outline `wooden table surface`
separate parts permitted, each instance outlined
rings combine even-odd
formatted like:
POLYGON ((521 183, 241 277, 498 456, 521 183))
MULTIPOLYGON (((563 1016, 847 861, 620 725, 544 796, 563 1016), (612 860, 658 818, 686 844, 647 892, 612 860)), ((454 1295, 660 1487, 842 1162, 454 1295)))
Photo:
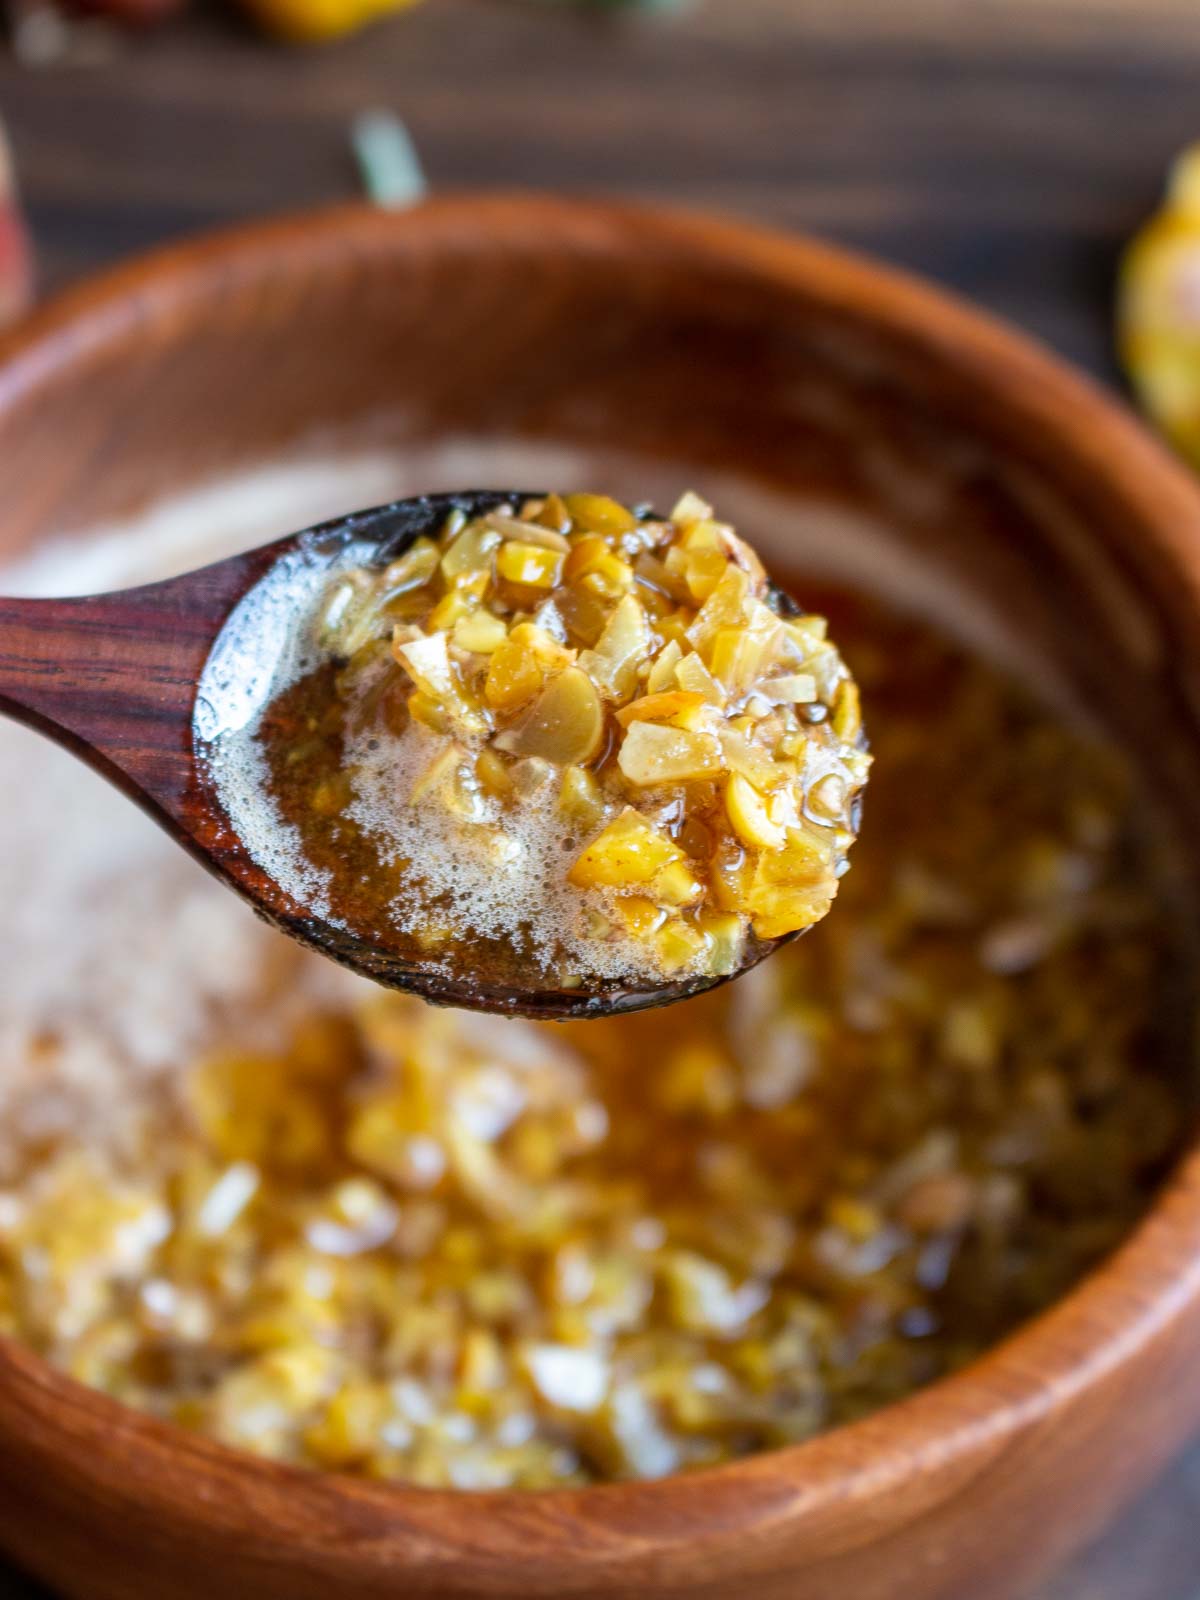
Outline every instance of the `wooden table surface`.
MULTIPOLYGON (((515 186, 607 192, 716 208, 835 238, 926 273, 1005 315, 1112 382, 1108 312, 1119 245, 1154 202, 1170 155, 1200 132, 1200 0, 714 0, 671 11, 585 15, 537 0, 430 0, 420 9, 318 52, 289 52, 261 42, 229 15, 203 14, 125 47, 106 65, 25 70, 0 62, 0 108, 11 134, 47 291, 141 248, 217 223, 344 198, 357 190, 347 128, 363 108, 390 107, 408 121, 434 187, 515 186)), ((1082 1557, 1030 1600, 1200 1600, 1200 1447, 1082 1557)), ((33 1596, 25 1582, 0 1574, 0 1596, 33 1596)))

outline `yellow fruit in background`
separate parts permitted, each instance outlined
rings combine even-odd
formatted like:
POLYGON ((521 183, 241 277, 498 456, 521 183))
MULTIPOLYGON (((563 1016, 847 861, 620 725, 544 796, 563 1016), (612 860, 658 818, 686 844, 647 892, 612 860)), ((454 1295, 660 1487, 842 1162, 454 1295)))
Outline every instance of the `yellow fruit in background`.
POLYGON ((349 33, 380 17, 412 6, 418 0, 248 0, 249 9, 259 22, 272 33, 296 42, 317 42, 349 33))
POLYGON ((1200 467, 1200 143, 1186 149, 1172 166, 1164 208, 1137 234, 1127 250, 1121 267, 1118 315, 1119 354, 1141 403, 1151 418, 1192 462, 1200 467))

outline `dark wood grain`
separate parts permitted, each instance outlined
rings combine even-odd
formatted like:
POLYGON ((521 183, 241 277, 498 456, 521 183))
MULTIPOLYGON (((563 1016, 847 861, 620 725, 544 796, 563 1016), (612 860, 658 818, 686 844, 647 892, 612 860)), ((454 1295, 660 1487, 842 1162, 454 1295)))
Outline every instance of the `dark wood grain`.
MULTIPOLYGON (((1019 322, 1099 374, 1112 377, 1108 314, 1115 259, 1128 232, 1155 202, 1166 160, 1197 132, 1200 23, 1192 0, 1031 0, 1006 5, 932 0, 741 0, 695 7, 678 21, 658 17, 585 19, 487 0, 431 0, 427 7, 318 54, 271 50, 217 15, 191 19, 135 46, 109 68, 28 73, 0 64, 0 104, 12 134, 41 253, 44 285, 54 288, 140 248, 213 224, 347 196, 356 186, 345 133, 350 116, 367 104, 391 105, 409 119, 436 187, 515 182, 549 188, 596 189, 702 204, 839 238, 923 270, 1019 322)), ((1036 1600, 1195 1600, 1200 1590, 1200 1457, 1194 1456, 1036 1600)), ((1131 1409, 1126 1425, 1134 1434, 1153 1423, 1131 1409)))
POLYGON ((192 727, 197 682, 228 613, 264 569, 263 558, 254 551, 195 574, 138 589, 75 599, 0 598, 0 711, 43 732, 101 771, 139 804, 182 828, 194 783, 195 754, 192 727))

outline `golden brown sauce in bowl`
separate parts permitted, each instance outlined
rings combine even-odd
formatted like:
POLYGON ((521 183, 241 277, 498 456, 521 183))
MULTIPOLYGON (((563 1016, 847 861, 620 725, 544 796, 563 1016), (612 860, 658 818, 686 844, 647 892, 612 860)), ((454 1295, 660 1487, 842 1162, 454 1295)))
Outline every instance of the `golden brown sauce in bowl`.
POLYGON ((557 1027, 477 1018, 386 995, 310 1010, 279 1049, 230 1049, 185 1065, 176 1097, 148 1113, 120 1159, 71 1137, 31 1151, 28 1173, 0 1197, 0 1326, 78 1377, 131 1404, 278 1460, 430 1485, 535 1487, 662 1475, 798 1440, 876 1409, 968 1360, 1062 1292, 1126 1233, 1178 1144, 1186 1116, 1181 1087, 1161 1068, 1172 1020, 1172 943, 1130 777, 1115 754, 926 623, 805 583, 846 648, 876 734, 870 817, 834 916, 734 985, 667 1011, 557 1027))
MULTIPOLYGON (((838 999, 800 1098, 847 1128, 845 1155, 809 1140, 784 1192, 800 1238, 781 1275, 725 1276, 815 1294, 839 1324, 833 1357, 889 1381, 819 1385, 850 1423, 797 1445, 651 1481, 486 1494, 408 1488, 405 1479, 294 1470, 160 1421, 181 1391, 177 1352, 202 1400, 242 1367, 247 1387, 222 1391, 244 1425, 272 1420, 246 1323, 214 1348, 185 1316, 140 1358, 128 1310, 147 1265, 165 1276, 163 1213, 127 1234, 118 1270, 97 1273, 96 1381, 144 1407, 140 1414, 62 1376, 88 1366, 47 1290, 16 1286, 30 1342, 60 1364, 0 1339, 0 1534, 6 1547, 65 1594, 250 1592, 283 1600, 433 1590, 456 1596, 795 1595, 891 1594, 898 1571, 915 1596, 1018 1592, 1146 1483, 1199 1416, 1196 1155, 1189 1153, 1195 1040, 1171 973, 1188 965, 1197 894, 1197 492, 1113 406, 1045 355, 937 291, 825 248, 712 219, 538 196, 445 198, 401 216, 364 211, 258 226, 141 264, 47 312, 7 347, 0 421, 10 475, 5 551, 136 511, 161 492, 229 477, 286 449, 381 448, 378 480, 279 520, 276 532, 432 485, 594 483, 668 503, 682 482, 700 482, 754 540, 781 577, 840 573, 905 607, 941 616, 1030 681, 1088 709, 1123 752, 1136 783, 1055 711, 1008 685, 1001 723, 1023 751, 1015 771, 996 766, 980 666, 951 697, 941 671, 913 670, 933 697, 896 723, 906 736, 865 810, 867 835, 886 825, 898 874, 860 850, 835 915, 777 960, 790 979, 766 1015, 791 1019, 815 980, 838 999), (899 1220, 899 1201, 871 1187, 933 1130, 929 1177, 977 1177, 957 1253, 941 1244, 957 1190, 918 1194, 904 1227, 932 1244, 921 1270, 945 1332, 875 1339, 907 1249, 882 1269, 844 1243, 856 1231, 874 1244, 874 1218, 823 1204, 843 1191, 899 1220), (1059 1303, 947 1378, 892 1406, 922 1376, 946 1371, 1072 1285, 1059 1303), (1169 815, 1178 849, 1158 872, 1143 789, 1169 815), (856 881, 885 897, 882 922, 854 898, 856 881), (968 737, 931 746, 930 733, 964 721, 968 737)), ((290 1085, 344 1054, 277 1036, 348 1002, 314 988, 333 963, 291 967, 250 919, 221 925, 160 1004, 138 983, 136 1037, 112 1039, 80 1120, 57 1119, 61 1060, 110 1020, 71 1001, 135 982, 206 915, 166 861, 114 852, 122 824, 96 792, 65 783, 54 800, 80 799, 63 846, 88 835, 121 876, 89 884, 54 925, 89 935, 89 961, 69 964, 60 939, 43 962, 12 938, 5 959, 43 997, 46 971, 67 980, 28 1056, 7 1050, 5 1134, 28 1133, 27 1166, 3 1168, 21 1200, 39 1197, 28 1176, 66 1147, 90 1147, 74 1215, 104 1231, 112 1162, 157 1197, 155 1170, 198 1148, 210 1192, 240 1159, 181 1102, 212 1050, 195 1001, 214 992, 232 1051, 290 1085), (99 1143, 125 1067, 150 1119, 149 1155, 99 1143)), ((307 1223, 377 1224, 363 1193, 325 1194, 350 1167, 336 1149, 328 1180, 295 1183, 274 1237, 312 1249, 307 1223)), ((689 1009, 723 1055, 739 1106, 763 1051, 724 1014, 741 982, 689 1009)), ((230 1225, 249 1267, 212 1272, 237 1325, 239 1287, 270 1252, 261 1209, 250 1202, 230 1225)), ((327 1404, 319 1385, 264 1446, 300 1463, 327 1404)), ((43 912, 61 859, 10 836, 9 861, 37 863, 36 892, 12 903, 43 912)), ((408 1105, 406 1028, 370 1059, 408 1105)), ((430 1377, 437 1461, 467 1428, 430 1377)), ((394 1308, 356 1321, 349 1350, 374 1361, 394 1308)), ((871 723, 886 709, 878 674, 846 636, 871 723)), ((654 1141, 627 1118, 647 1182, 679 1133, 654 1141)), ((248 1186, 240 1168, 206 1218, 216 1228, 248 1186)), ((4 798, 40 797, 26 749, 4 798)), ((198 538, 238 522, 209 501, 192 522, 198 538)), ((633 1021, 651 1052, 648 1079, 675 1039, 633 1021)), ((244 547, 273 530, 244 520, 244 547)), ((656 1400, 673 1432, 686 1412, 656 1400)), ((404 1182, 436 1170, 426 1151, 404 1182)))

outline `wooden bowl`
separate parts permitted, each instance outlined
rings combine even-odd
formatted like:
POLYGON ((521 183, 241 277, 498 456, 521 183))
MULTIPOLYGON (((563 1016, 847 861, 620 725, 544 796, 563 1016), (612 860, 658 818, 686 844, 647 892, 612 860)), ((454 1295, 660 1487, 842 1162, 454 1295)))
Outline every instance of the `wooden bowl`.
MULTIPOLYGON (((825 248, 714 220, 549 199, 496 197, 441 200, 402 216, 352 209, 225 234, 152 256, 58 300, 0 345, 0 475, 4 551, 125 513, 162 492, 230 472, 328 429, 396 448, 417 481, 425 454, 447 438, 572 451, 596 482, 636 494, 639 482, 705 485, 731 474, 773 506, 782 494, 825 508, 785 524, 809 562, 859 562, 875 581, 925 603, 952 592, 954 612, 1109 721, 1167 798, 1184 839, 1200 838, 1200 497, 1186 476, 1110 401, 1033 346, 927 287, 825 248)), ((754 1596, 754 1600, 992 1600, 1019 1593, 1148 1481, 1200 1419, 1200 1155, 1188 1156, 1126 1246, 1062 1302, 965 1370, 866 1420, 798 1446, 666 1481, 543 1493, 427 1492, 281 1469, 156 1423, 78 1386, 14 1345, 0 1345, 0 1544, 70 1596, 314 1600, 330 1597, 754 1596)), ((1180 857, 1178 891, 1197 905, 1195 861, 1180 857)))

